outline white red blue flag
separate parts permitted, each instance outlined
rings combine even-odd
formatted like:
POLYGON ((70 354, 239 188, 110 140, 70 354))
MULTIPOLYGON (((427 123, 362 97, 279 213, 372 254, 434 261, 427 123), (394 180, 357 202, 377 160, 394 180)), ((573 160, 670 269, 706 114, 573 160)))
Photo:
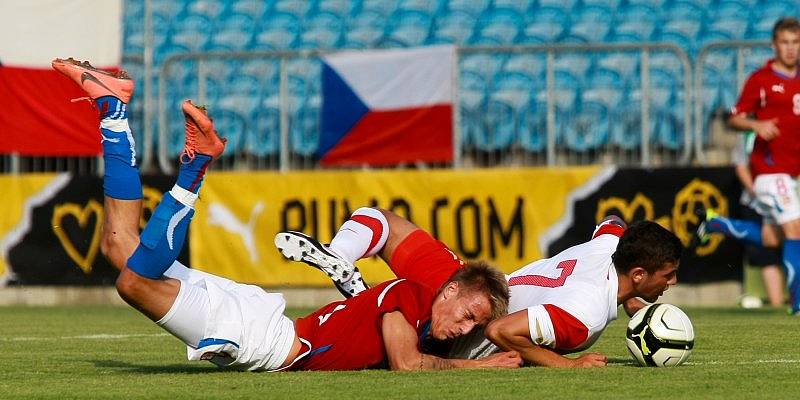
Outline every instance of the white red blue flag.
POLYGON ((453 101, 453 64, 455 60, 455 49, 452 45, 421 48, 341 52, 323 57, 321 130, 318 154, 322 165, 364 165, 383 166, 419 162, 450 162, 453 157, 452 105, 453 101))
POLYGON ((81 60, 90 60, 95 67, 107 69, 119 69, 121 62, 122 0, 38 0, 34 1, 0 1, 0 97, 0 154, 18 153, 24 155, 78 155, 87 156, 101 154, 97 112, 85 102, 71 103, 70 99, 84 97, 85 93, 71 80, 51 69, 51 59, 72 57, 81 60))

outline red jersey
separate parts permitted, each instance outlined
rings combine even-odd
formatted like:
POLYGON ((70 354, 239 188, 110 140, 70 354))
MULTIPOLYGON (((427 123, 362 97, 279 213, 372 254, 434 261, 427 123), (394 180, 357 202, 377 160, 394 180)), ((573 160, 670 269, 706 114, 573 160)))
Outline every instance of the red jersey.
POLYGON ((385 367, 386 353, 381 328, 383 314, 400 311, 411 326, 415 328, 419 336, 423 336, 424 331, 428 329, 432 304, 436 293, 417 283, 409 280, 400 279, 386 282, 365 291, 350 299, 331 303, 305 317, 298 319, 295 324, 296 334, 311 343, 310 353, 292 366, 292 370, 352 370, 385 367))
POLYGON ((465 264, 444 244, 422 230, 415 230, 404 239, 394 250, 389 266, 398 278, 405 278, 416 282, 436 293, 441 286, 448 281, 453 274, 465 264))
POLYGON ((774 139, 767 141, 757 136, 750 158, 750 167, 754 177, 761 174, 784 173, 794 176, 800 175, 800 74, 794 78, 785 76, 772 69, 773 60, 769 60, 765 66, 750 75, 743 89, 738 102, 731 110, 732 114, 754 114, 756 119, 763 120, 777 118, 777 126, 780 134, 774 139))

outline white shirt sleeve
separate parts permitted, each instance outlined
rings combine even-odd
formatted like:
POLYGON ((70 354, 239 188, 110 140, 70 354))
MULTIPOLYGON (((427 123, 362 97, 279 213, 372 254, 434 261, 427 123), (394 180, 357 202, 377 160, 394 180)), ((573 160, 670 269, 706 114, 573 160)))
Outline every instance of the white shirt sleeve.
POLYGON ((531 339, 534 344, 554 348, 556 344, 556 338, 554 328, 548 312, 546 310, 543 305, 535 305, 537 306, 532 306, 527 309, 528 315, 528 321, 531 339))

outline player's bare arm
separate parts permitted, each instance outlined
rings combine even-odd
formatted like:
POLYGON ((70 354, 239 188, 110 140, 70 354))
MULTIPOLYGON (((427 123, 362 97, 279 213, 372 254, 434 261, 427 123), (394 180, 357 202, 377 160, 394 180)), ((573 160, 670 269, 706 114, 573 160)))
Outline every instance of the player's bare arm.
POLYGON ((521 310, 498 319, 490 323, 485 330, 485 336, 500 348, 506 351, 516 351, 528 363, 539 366, 566 368, 589 367, 601 367, 607 364, 607 357, 598 353, 587 353, 575 359, 565 357, 546 347, 535 344, 531 339, 527 310, 521 310))
POLYGON ((478 360, 446 359, 422 353, 418 350, 418 340, 416 332, 400 311, 396 311, 382 315, 382 332, 390 370, 439 370, 461 368, 518 368, 523 361, 516 352, 506 352, 497 354, 478 360))
POLYGON ((728 122, 731 127, 738 130, 755 132, 758 136, 768 141, 773 139, 779 135, 779 130, 777 126, 778 119, 776 118, 765 120, 759 120, 749 117, 745 114, 735 114, 729 118, 728 122))

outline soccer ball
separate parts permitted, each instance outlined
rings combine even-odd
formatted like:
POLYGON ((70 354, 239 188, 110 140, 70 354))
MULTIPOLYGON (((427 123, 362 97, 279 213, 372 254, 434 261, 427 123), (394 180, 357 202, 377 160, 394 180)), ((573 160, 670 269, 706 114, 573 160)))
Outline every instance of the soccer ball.
POLYGON ((627 347, 634 359, 642 366, 656 366, 661 367, 676 366, 686 361, 692 351, 695 336, 692 324, 688 316, 676 306, 669 304, 653 304, 639 310, 629 321, 626 336, 627 347))

